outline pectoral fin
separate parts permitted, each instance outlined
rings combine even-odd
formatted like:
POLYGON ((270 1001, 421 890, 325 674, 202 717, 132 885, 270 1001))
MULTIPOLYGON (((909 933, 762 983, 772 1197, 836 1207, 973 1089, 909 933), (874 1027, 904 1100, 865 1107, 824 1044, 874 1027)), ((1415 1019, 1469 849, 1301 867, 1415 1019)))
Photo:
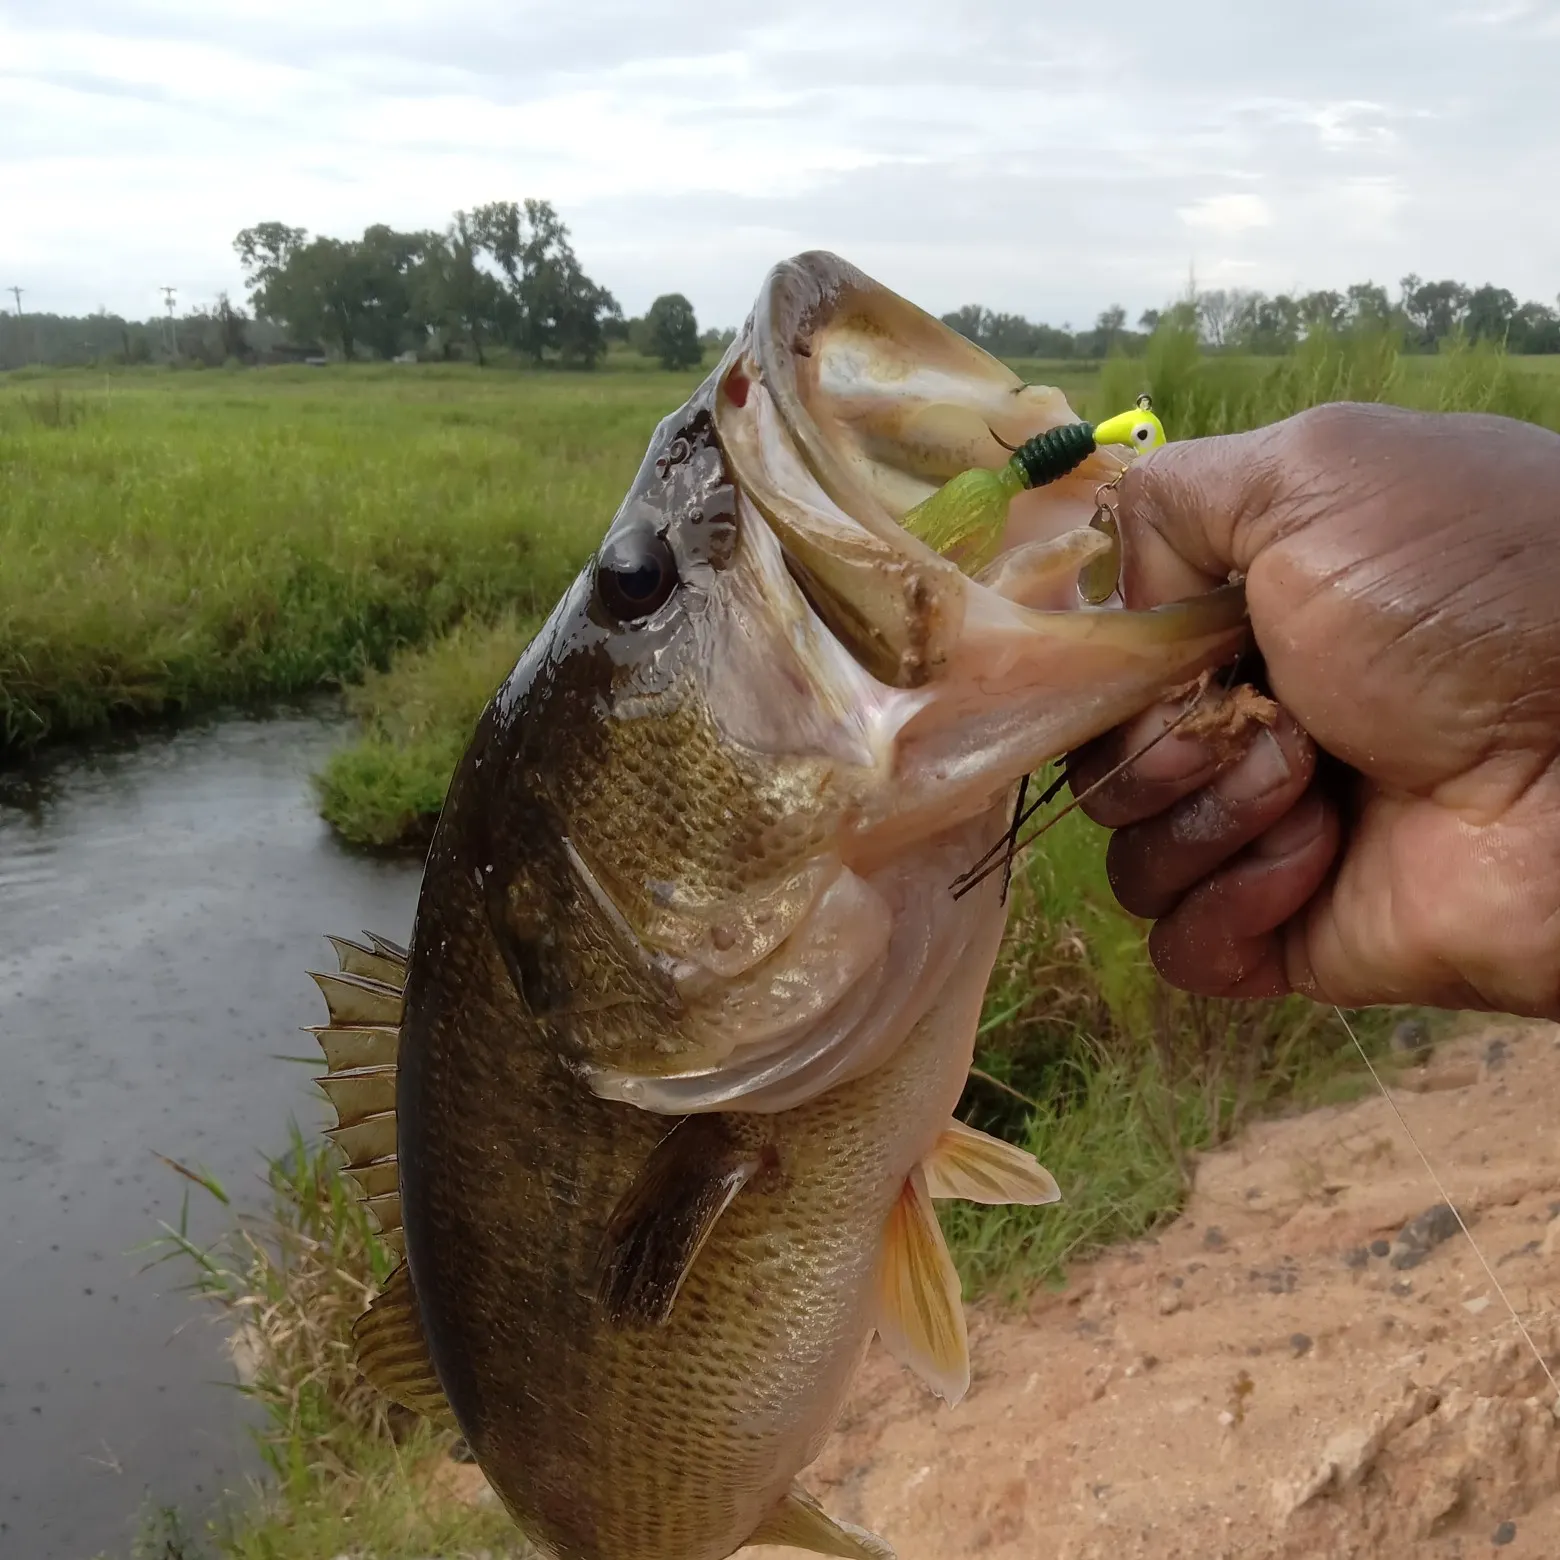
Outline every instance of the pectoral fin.
POLYGON ((794 1485, 791 1491, 759 1526, 746 1542, 750 1545, 766 1544, 792 1547, 845 1560, 895 1560, 894 1550, 882 1539, 864 1529, 830 1518, 814 1498, 794 1485))
POLYGON ((986 1204, 1042 1205, 1060 1201, 1061 1193, 1053 1177, 1026 1151, 954 1120, 942 1133, 931 1155, 924 1161, 927 1189, 933 1199, 959 1199, 986 1204))
POLYGON ((923 1170, 918 1166, 907 1180, 887 1221, 877 1274, 875 1326, 888 1352, 918 1375, 950 1404, 959 1402, 968 1388, 970 1376, 968 1341, 961 1296, 961 1284, 936 1217, 923 1170))
POLYGON ((614 1321, 620 1323, 663 1323, 670 1317, 678 1292, 722 1213, 763 1164, 763 1152, 755 1132, 722 1116, 690 1116, 679 1123, 656 1146, 614 1212, 597 1262, 596 1294, 614 1321))

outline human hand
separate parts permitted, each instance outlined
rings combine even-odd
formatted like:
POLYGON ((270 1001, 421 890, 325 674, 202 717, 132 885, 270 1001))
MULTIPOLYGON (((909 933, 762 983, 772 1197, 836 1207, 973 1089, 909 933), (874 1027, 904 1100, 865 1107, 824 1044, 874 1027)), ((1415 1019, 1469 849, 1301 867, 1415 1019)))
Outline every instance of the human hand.
MULTIPOLYGON (((1526 424, 1488 416, 1419 414, 1381 406, 1333 405, 1248 434, 1172 444, 1137 463, 1118 489, 1126 600, 1133 607, 1195 594, 1239 571, 1245 575, 1253 634, 1283 715, 1231 763, 1193 739, 1172 735, 1082 802, 1087 814, 1116 831, 1107 852, 1110 880, 1125 909, 1154 920, 1149 946, 1156 966, 1173 984, 1207 994, 1260 998, 1295 991, 1346 1005, 1409 1002, 1560 1017, 1560 435, 1526 424)), ((1163 705, 1071 756, 1068 776, 1079 795, 1178 713, 1163 705)))

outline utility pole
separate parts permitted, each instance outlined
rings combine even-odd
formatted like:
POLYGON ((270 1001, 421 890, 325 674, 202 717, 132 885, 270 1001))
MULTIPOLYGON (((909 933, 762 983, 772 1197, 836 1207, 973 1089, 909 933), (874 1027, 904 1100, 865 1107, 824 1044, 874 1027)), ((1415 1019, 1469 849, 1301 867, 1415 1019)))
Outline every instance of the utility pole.
POLYGON ((165 286, 160 289, 164 293, 166 310, 165 341, 170 360, 177 357, 177 348, 174 327, 174 313, 176 288, 172 286, 165 286))
POLYGON ((24 361, 25 348, 22 327, 22 313, 21 298, 25 289, 13 284, 7 290, 11 292, 15 301, 16 311, 16 327, 15 338, 18 361, 24 361))

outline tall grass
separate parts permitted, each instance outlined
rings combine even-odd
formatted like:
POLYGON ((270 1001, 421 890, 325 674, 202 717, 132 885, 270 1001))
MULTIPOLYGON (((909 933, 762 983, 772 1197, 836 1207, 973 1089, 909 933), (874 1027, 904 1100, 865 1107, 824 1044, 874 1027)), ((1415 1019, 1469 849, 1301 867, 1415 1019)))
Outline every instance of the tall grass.
POLYGON ((691 376, 444 373, 424 367, 407 372, 263 370, 240 374, 62 374, 45 381, 0 377, 0 748, 26 746, 110 722, 227 701, 250 701, 359 678, 395 653, 463 623, 547 610, 619 501, 657 419, 687 391, 691 376))
MULTIPOLYGON (((152 1243, 163 1259, 188 1263, 192 1289, 226 1325, 240 1390, 262 1408, 257 1438, 272 1480, 244 1509, 213 1521, 207 1536, 213 1549, 236 1560, 312 1560, 344 1553, 380 1556, 487 1553, 518 1556, 529 1552, 502 1511, 452 1499, 439 1488, 432 1471, 447 1463, 455 1437, 384 1400, 359 1374, 353 1358, 350 1329, 396 1264, 352 1190, 336 1172, 334 1149, 306 1141, 294 1126, 288 1151, 268 1163, 269 1204, 259 1215, 239 1215, 221 1182, 196 1168, 172 1165, 192 1186, 234 1213, 229 1230, 214 1246, 200 1246, 189 1236, 188 1191, 179 1221, 152 1243)), ((162 1560, 191 1560, 204 1551, 173 1512, 154 1509, 142 1523, 142 1545, 162 1560)))
MULTIPOLYGON (((943 1222, 969 1292, 1017 1296, 1037 1282, 1059 1279, 1072 1261, 1115 1241, 1143 1234, 1176 1212, 1190 1186, 1199 1154, 1226 1142, 1256 1114, 1309 1100, 1325 1085, 1334 1099, 1367 1085, 1368 1077, 1331 1012, 1303 1000, 1232 1004, 1171 991, 1154 973, 1147 955, 1143 924, 1123 913, 1110 892, 1105 871, 1105 835, 1074 812, 1046 832, 1015 873, 1008 931, 987 995, 977 1041, 976 1067, 959 1108, 964 1120, 1031 1149, 1059 1181, 1064 1201, 1042 1208, 942 1205, 943 1222)), ((1369 1048, 1378 1048, 1395 1013, 1379 1009, 1352 1019, 1369 1048)))
POLYGON ((469 620, 425 649, 397 657, 386 671, 371 671, 360 686, 347 691, 347 708, 359 718, 363 734, 356 743, 335 753, 315 782, 323 815, 344 837, 358 844, 379 848, 425 844, 466 741, 488 699, 510 671, 537 626, 538 619, 506 613, 490 624, 469 620))
POLYGON ((1423 410, 1487 412, 1533 421, 1560 431, 1560 382, 1527 359, 1511 358, 1494 343, 1449 339, 1437 357, 1403 355, 1399 338, 1387 328, 1366 328, 1343 333, 1315 332, 1286 357, 1266 358, 1205 354, 1193 329, 1172 319, 1153 333, 1143 358, 1112 357, 1104 366, 1091 404, 1098 415, 1129 406, 1136 395, 1147 389, 1173 440, 1242 431, 1274 422, 1315 405, 1341 401, 1386 402, 1423 410))

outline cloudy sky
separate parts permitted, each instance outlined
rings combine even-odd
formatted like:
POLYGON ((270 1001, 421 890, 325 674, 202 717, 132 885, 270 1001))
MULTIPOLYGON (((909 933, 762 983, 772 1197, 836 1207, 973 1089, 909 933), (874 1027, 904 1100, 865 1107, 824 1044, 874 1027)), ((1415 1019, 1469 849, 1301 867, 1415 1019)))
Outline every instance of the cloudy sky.
POLYGON ((503 197, 545 196, 564 214, 584 266, 634 314, 663 290, 687 292, 704 323, 738 323, 770 262, 804 247, 831 247, 935 312, 972 300, 1078 326, 1115 301, 1135 314, 1177 292, 1193 266, 1200 284, 1282 289, 1396 281, 1408 271, 1495 282, 1551 303, 1560 285, 1560 0, 1244 0, 1066 5, 1039 0, 814 0, 751 6, 603 0, 0 0, 0 286, 23 285, 26 310, 154 312, 165 282, 189 305, 242 286, 230 243, 237 228, 270 218, 341 236, 380 220, 402 227, 442 226, 452 209, 503 197))

